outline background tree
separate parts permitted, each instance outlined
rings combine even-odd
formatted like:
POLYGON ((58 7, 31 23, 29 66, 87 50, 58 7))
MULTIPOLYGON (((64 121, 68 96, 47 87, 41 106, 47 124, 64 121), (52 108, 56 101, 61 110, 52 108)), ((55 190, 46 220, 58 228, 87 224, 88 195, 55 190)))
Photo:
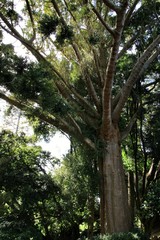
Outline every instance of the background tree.
POLYGON ((81 149, 77 143, 72 144, 72 149, 71 153, 68 153, 61 163, 61 167, 56 171, 55 176, 58 182, 62 187, 63 191, 68 198, 64 203, 66 206, 66 211, 68 215, 71 214, 72 218, 75 214, 74 221, 78 223, 81 233, 85 235, 91 240, 94 234, 99 233, 99 198, 98 183, 97 166, 97 162, 95 162, 95 157, 89 152, 85 149, 81 149), (69 213, 67 209, 71 209, 69 213))
MULTIPOLYGON (((15 56, 12 46, 1 45, 2 52, 1 59, 1 85, 10 91, 6 93, 1 92, 0 97, 24 111, 30 117, 39 119, 41 123, 50 124, 76 139, 90 149, 98 158, 98 168, 100 176, 100 209, 101 233, 108 233, 127 231, 131 228, 131 220, 127 197, 127 192, 121 154, 121 141, 130 131, 137 117, 137 108, 142 107, 140 103, 125 123, 124 129, 119 125, 125 106, 128 101, 136 83, 143 78, 145 88, 148 77, 147 70, 149 66, 156 66, 158 60, 160 39, 159 30, 159 10, 160 4, 156 0, 153 5, 150 1, 131 0, 113 1, 108 0, 98 1, 61 1, 57 2, 53 0, 49 1, 24 1, 22 9, 18 9, 19 3, 15 4, 11 1, 3 0, 1 4, 0 21, 1 30, 5 31, 21 42, 24 47, 36 58, 35 62, 31 62, 24 58, 15 56), (117 70, 120 64, 121 71, 117 70)), ((153 73, 150 87, 156 83, 155 76, 153 73)))
MULTIPOLYGON (((55 166, 60 162, 56 159, 51 158, 50 154, 41 150, 41 147, 35 145, 33 139, 22 134, 18 136, 9 131, 2 131, 0 135, 0 174, 0 209, 1 213, 0 222, 0 235, 2 239, 26 239, 30 238, 47 240, 54 239, 67 239, 76 240, 80 235, 80 225, 82 224, 81 230, 82 234, 86 228, 88 231, 87 236, 91 239, 94 230, 99 230, 98 222, 99 218, 98 208, 99 208, 97 183, 93 169, 97 168, 90 169, 90 164, 84 161, 78 151, 67 155, 62 164, 55 170, 52 176, 48 168, 51 164, 55 166)), ((87 157, 89 162, 90 156, 87 157)))
POLYGON ((1 211, 0 224, 0 235, 1 239, 27 239, 31 238, 36 239, 52 239, 58 237, 58 225, 57 218, 61 218, 62 207, 60 202, 61 196, 61 189, 55 182, 51 174, 47 173, 46 170, 48 163, 56 164, 58 162, 51 158, 50 154, 41 150, 41 147, 35 146, 32 141, 23 135, 17 136, 10 132, 6 131, 2 131, 0 135, 0 163, 1 169, 0 186, 0 200, 1 198, 0 207, 1 211), (54 227, 54 233, 52 232, 54 227))
MULTIPOLYGON (((133 111, 138 111, 137 118, 127 139, 122 143, 123 149, 122 155, 123 157, 126 171, 129 175, 128 182, 129 180, 129 196, 130 204, 132 207, 132 217, 139 217, 144 225, 147 233, 150 234, 155 231, 159 231, 156 222, 158 222, 159 215, 159 211, 157 209, 157 214, 147 215, 146 213, 148 208, 146 206, 146 201, 150 201, 147 204, 154 206, 154 198, 156 199, 156 193, 158 193, 159 171, 159 126, 157 116, 159 116, 159 97, 157 98, 159 94, 159 71, 155 70, 157 69, 156 63, 155 65, 156 69, 154 68, 149 68, 147 72, 148 72, 148 83, 145 82, 143 78, 141 78, 141 82, 138 82, 133 90, 129 101, 126 107, 126 111, 121 121, 121 125, 125 124, 127 117, 131 115, 133 111), (152 78, 155 73, 155 82, 152 78), (154 196, 150 198, 151 192, 154 196), (155 187, 155 192, 152 192, 154 187, 155 187), (140 105, 140 111, 138 109, 140 105)), ((158 200, 157 205, 158 207, 158 200)))

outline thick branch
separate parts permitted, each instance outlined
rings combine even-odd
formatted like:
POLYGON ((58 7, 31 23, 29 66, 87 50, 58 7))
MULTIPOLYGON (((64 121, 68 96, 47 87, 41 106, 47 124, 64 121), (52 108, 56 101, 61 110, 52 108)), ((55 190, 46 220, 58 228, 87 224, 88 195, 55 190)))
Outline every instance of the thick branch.
POLYGON ((28 40, 27 40, 21 35, 19 33, 13 26, 14 25, 11 25, 5 16, 0 12, 0 17, 6 25, 8 28, 7 30, 1 23, 1 27, 7 32, 22 43, 36 58, 39 61, 46 61, 44 57, 34 48, 28 40))
POLYGON ((119 118, 123 107, 124 107, 126 100, 127 102, 128 96, 129 96, 132 89, 132 88, 136 82, 148 67, 154 60, 158 55, 160 50, 160 48, 158 49, 156 49, 160 43, 160 34, 149 46, 146 50, 138 60, 133 69, 126 83, 123 88, 122 88, 120 97, 117 105, 114 110, 113 115, 113 119, 114 121, 118 121, 119 118), (153 51, 157 51, 155 52, 153 54, 153 51))
POLYGON ((159 165, 159 158, 153 158, 153 160, 151 164, 150 168, 147 174, 146 173, 147 178, 147 182, 146 186, 147 185, 146 187, 148 187, 150 183, 154 180, 157 180, 157 175, 159 174, 157 174, 159 171, 160 170, 159 165))
MULTIPOLYGON (((47 67, 50 67, 53 71, 58 77, 60 81, 56 80, 56 79, 54 80, 57 87, 61 94, 64 96, 64 89, 63 85, 67 86, 64 88, 66 89, 67 87, 69 94, 68 92, 67 96, 72 95, 74 94, 75 98, 75 101, 72 97, 72 101, 75 102, 77 101, 91 116, 96 116, 97 114, 94 108, 80 95, 69 85, 68 84, 58 71, 54 68, 54 66, 47 61, 30 43, 26 40, 13 28, 5 17, 0 13, 0 17, 2 17, 2 18, 11 31, 11 32, 4 28, 5 32, 6 31, 21 42, 27 49, 31 51, 32 54, 36 57, 38 61, 43 62, 47 64, 47 67)), ((65 97, 66 99, 66 95, 65 93, 65 97)))
POLYGON ((144 65, 139 74, 141 76, 146 70, 149 66, 157 57, 160 53, 160 47, 158 48, 157 48, 150 58, 146 61, 144 65))
POLYGON ((68 11, 72 17, 75 22, 77 23, 76 19, 73 14, 69 8, 67 3, 66 0, 64 0, 64 2, 68 11))
POLYGON ((114 46, 113 46, 110 59, 107 71, 105 82, 103 90, 103 100, 102 98, 103 104, 103 122, 104 126, 103 126, 105 129, 105 126, 110 126, 111 122, 111 91, 114 78, 115 72, 116 60, 117 60, 119 44, 119 38, 118 41, 115 41, 114 46))
POLYGON ((117 13, 119 12, 120 8, 116 6, 113 2, 114 1, 107 0, 103 0, 104 4, 108 7, 113 10, 117 13))
MULTIPOLYGON (((5 28, 5 27, 1 25, 2 28, 11 35, 18 40, 34 55, 39 62, 47 63, 46 64, 46 66, 51 68, 51 69, 58 77, 63 83, 67 85, 66 81, 65 80, 56 68, 43 57, 43 55, 36 49, 35 48, 31 43, 20 35, 17 31, 9 22, 4 15, 0 12, 0 16, 3 21, 9 29, 9 30, 5 28)), ((55 80, 56 85, 58 89, 61 83, 55 80)))
MULTIPOLYGON (((145 64, 144 68, 140 71, 143 71, 139 73, 141 77, 142 74, 143 75, 144 72, 148 67, 154 60, 158 55, 159 54, 159 50, 157 50, 148 60, 145 64)), ((112 109, 116 109, 115 108, 117 105, 121 96, 121 93, 120 90, 113 100, 112 105, 112 109)), ((154 85, 153 88, 152 88, 148 91, 152 91, 155 87, 156 85, 159 81, 159 79, 158 79, 153 82, 149 83, 145 85, 143 85, 143 88, 146 88, 150 86, 154 85)))
POLYGON ((108 32, 113 36, 115 36, 115 33, 114 30, 109 26, 110 25, 106 23, 100 14, 94 6, 92 4, 92 9, 93 11, 96 15, 99 20, 108 32))
POLYGON ((62 124, 59 123, 61 122, 56 121, 55 117, 49 116, 46 114, 44 114, 36 109, 34 109, 34 107, 27 106, 27 105, 14 99, 14 98, 7 96, 1 92, 0 93, 0 98, 4 100, 11 105, 12 105, 25 112, 25 111, 29 111, 33 110, 34 114, 34 116, 38 117, 41 120, 52 125, 54 125, 54 126, 59 128, 59 125, 61 125, 61 126, 63 129, 62 130, 66 132, 66 131, 68 127, 66 122, 65 125, 63 120, 63 122, 64 126, 62 127, 62 124))
MULTIPOLYGON (((75 99, 72 97, 72 101, 76 103, 77 101, 88 113, 88 115, 98 117, 98 114, 94 108, 89 104, 87 100, 86 100, 72 87, 68 84, 61 74, 57 71, 53 65, 49 62, 32 46, 30 42, 29 42, 20 35, 17 31, 8 21, 3 15, 0 11, 0 16, 4 22, 10 30, 10 31, 4 28, 5 32, 6 31, 21 42, 37 59, 40 62, 42 62, 46 64, 46 66, 50 68, 58 77, 58 79, 54 79, 54 81, 58 89, 63 96, 64 92, 64 88, 65 90, 67 87, 67 92, 68 92, 67 96, 71 95, 72 96, 74 95, 75 99), (65 89, 64 87, 65 85, 65 89)), ((66 96, 65 97, 66 99, 66 96)))
POLYGON ((100 86, 103 86, 104 81, 103 76, 103 74, 101 72, 99 60, 97 54, 97 53, 94 48, 92 49, 94 58, 95 65, 97 72, 98 76, 100 80, 99 82, 100 86))
POLYGON ((131 16, 137 5, 140 1, 141 0, 135 0, 127 13, 125 21, 125 26, 127 26, 131 17, 131 16))
POLYGON ((64 99, 68 102, 69 105, 73 107, 73 109, 77 109, 76 110, 77 117, 80 117, 83 121, 85 123, 91 126, 95 129, 99 128, 98 127, 99 119, 99 115, 95 109, 90 105, 88 101, 81 96, 74 88, 70 86, 70 87, 61 83, 60 84, 58 80, 57 82, 55 82, 59 85, 57 87, 59 90, 64 99))
POLYGON ((73 42, 71 43, 74 50, 76 56, 79 62, 81 62, 82 58, 80 52, 76 43, 73 42))
POLYGON ((68 115, 68 118, 72 126, 74 126, 78 133, 79 132, 81 135, 82 133, 82 132, 78 124, 72 117, 69 113, 68 115))
MULTIPOLYGON (((14 36, 14 35, 18 38, 23 38, 17 31, 13 26, 14 25, 10 24, 6 17, 1 13, 3 12, 0 12, 0 17, 2 20, 7 26, 11 31, 13 33, 12 36, 14 36)), ((2 24, 1 25, 3 28, 2 24)))
POLYGON ((122 57, 126 52, 133 44, 137 37, 137 33, 136 35, 133 35, 125 44, 121 51, 120 51, 118 55, 118 59, 122 57))
MULTIPOLYGON (((59 17, 63 17, 61 15, 61 13, 57 4, 55 0, 51 0, 52 3, 54 8, 56 11, 59 17)), ((63 21, 63 18, 62 19, 63 21)))
POLYGON ((88 91, 88 92, 90 96, 93 100, 96 107, 99 113, 100 109, 100 102, 98 98, 97 94, 94 87, 89 74, 88 73, 87 69, 86 68, 83 72, 83 75, 85 79, 86 84, 88 91))
POLYGON ((75 129, 75 126, 71 126, 63 119, 59 117, 54 117, 49 114, 41 112, 41 109, 35 109, 26 105, 23 103, 19 102, 16 100, 12 98, 7 96, 1 92, 0 93, 0 98, 4 100, 10 104, 25 112, 30 111, 28 112, 32 111, 34 116, 43 121, 56 127, 56 128, 61 130, 69 135, 70 135, 78 139, 89 146, 90 148, 95 149, 95 145, 94 144, 90 139, 85 137, 79 130, 77 132, 77 126, 75 129))
POLYGON ((77 112, 77 117, 78 115, 85 125, 86 124, 88 126, 89 126, 94 129, 96 130, 99 129, 99 121, 100 123, 99 119, 95 118, 92 117, 92 119, 88 114, 88 112, 84 111, 77 111, 76 114, 77 112))
POLYGON ((88 114, 93 117, 99 118, 99 114, 97 112, 94 108, 95 107, 92 107, 86 99, 84 99, 72 86, 71 91, 74 95, 76 99, 74 100, 77 101, 78 101, 82 107, 85 107, 83 108, 87 111, 89 111, 88 114))
POLYGON ((126 7, 123 8, 123 12, 121 9, 121 11, 117 16, 117 22, 116 31, 115 29, 116 36, 114 40, 114 44, 112 49, 110 58, 107 70, 106 77, 103 90, 103 100, 102 98, 103 103, 103 107, 102 126, 102 131, 103 133, 105 128, 106 129, 112 124, 111 107, 111 99, 113 80, 114 80, 116 63, 118 57, 118 53, 121 37, 124 24, 125 16, 126 7))
POLYGON ((124 131, 122 131, 121 136, 121 140, 123 141, 129 134, 133 126, 137 119, 137 117, 139 110, 133 115, 133 116, 130 121, 128 125, 124 131))

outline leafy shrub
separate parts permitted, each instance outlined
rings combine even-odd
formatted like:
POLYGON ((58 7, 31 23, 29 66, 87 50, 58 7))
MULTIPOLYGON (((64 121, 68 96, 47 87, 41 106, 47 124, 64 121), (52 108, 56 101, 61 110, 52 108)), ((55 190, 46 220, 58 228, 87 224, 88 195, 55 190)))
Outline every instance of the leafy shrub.
MULTIPOLYGON (((109 234, 102 236, 103 235, 96 236, 95 235, 94 240, 147 240, 147 238, 144 234, 139 231, 134 231, 136 232, 120 233, 109 234)), ((82 238, 82 239, 80 238, 79 240, 88 240, 88 238, 82 238)))

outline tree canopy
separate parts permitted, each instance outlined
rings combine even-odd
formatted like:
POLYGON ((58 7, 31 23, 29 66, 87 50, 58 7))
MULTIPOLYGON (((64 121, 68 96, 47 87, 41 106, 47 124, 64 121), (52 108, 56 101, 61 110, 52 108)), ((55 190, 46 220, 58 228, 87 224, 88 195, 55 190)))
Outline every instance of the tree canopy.
MULTIPOLYGON (((61 1, 36 2, 22 1, 22 9, 19 8, 19 3, 15 4, 11 1, 2 1, 1 22, 1 28, 19 40, 38 60, 34 63, 25 58, 16 56, 11 45, 1 44, 1 84, 17 97, 18 101, 10 98, 10 102, 18 107, 32 112, 43 121, 47 122, 68 133, 77 137, 82 141, 94 147, 95 143, 93 138, 98 128, 108 121, 102 121, 105 116, 105 108, 104 103, 109 104, 108 100, 103 101, 103 98, 112 94, 112 117, 114 121, 119 118, 122 109, 131 91, 132 87, 145 71, 145 75, 148 74, 146 70, 149 64, 156 60, 159 53, 158 45, 160 40, 158 35, 159 31, 158 17, 159 5, 158 1, 153 4, 148 1, 125 1, 112 3, 109 1, 98 1, 93 3, 88 1, 73 2, 61 1), (111 62, 110 56, 114 40, 117 36, 116 43, 111 62), (109 75, 111 71, 113 76, 107 76, 111 80, 106 80, 106 69, 109 75), (17 28, 21 25, 21 30, 17 28)), ((4 96, 1 92, 1 97, 9 101, 9 96, 4 96)))
MULTIPOLYGON (((56 129, 64 132, 79 143, 81 149, 86 147, 86 155, 90 150, 92 157, 90 163, 92 167, 96 163, 97 174, 99 174, 100 212, 101 233, 109 233, 129 231, 133 224, 127 198, 127 192, 121 154, 124 139, 130 134, 130 140, 126 140, 128 145, 132 147, 128 155, 134 156, 136 181, 138 185, 139 171, 143 172, 142 187, 144 195, 149 181, 146 174, 152 164, 154 170, 151 169, 150 179, 155 179, 159 160, 156 159, 158 148, 154 127, 150 128, 150 124, 155 120, 159 110, 159 56, 160 50, 159 19, 160 5, 159 1, 139 0, 123 0, 69 1, 65 0, 35 1, 27 0, 19 2, 8 0, 2 0, 0 6, 1 47, 0 70, 0 83, 3 88, 0 92, 0 97, 23 111, 32 122, 37 122, 38 129, 47 133, 56 129), (20 56, 14 52, 13 44, 4 44, 3 37, 4 32, 12 36, 21 43, 34 58, 20 56), (154 112, 146 117, 146 111, 153 106, 154 112), (154 145, 147 145, 149 137, 153 138, 154 145), (136 162, 143 157, 142 164, 136 162)), ((136 195, 137 205, 141 198, 140 191, 136 185, 137 197, 136 195)), ((158 122, 153 122, 156 127, 158 127, 158 122)))

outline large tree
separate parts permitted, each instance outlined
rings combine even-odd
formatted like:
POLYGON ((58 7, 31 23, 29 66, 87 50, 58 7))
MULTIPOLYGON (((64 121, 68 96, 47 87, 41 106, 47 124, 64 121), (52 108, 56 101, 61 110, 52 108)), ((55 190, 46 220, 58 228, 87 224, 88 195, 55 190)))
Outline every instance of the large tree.
POLYGON ((20 1, 2 0, 0 15, 1 20, 0 24, 2 31, 5 31, 19 41, 35 57, 35 61, 31 62, 24 58, 16 56, 11 47, 1 43, 1 85, 10 91, 0 91, 0 97, 15 106, 23 110, 31 118, 38 119, 41 128, 49 124, 77 139, 81 144, 85 144, 93 153, 97 162, 100 176, 100 211, 101 233, 107 233, 127 231, 131 228, 130 210, 128 205, 127 192, 121 154, 121 141, 130 131, 138 114, 137 108, 124 127, 120 124, 123 111, 136 82, 140 81, 142 76, 144 88, 148 86, 148 78, 150 86, 155 85, 157 81, 155 73, 151 77, 147 71, 148 67, 157 63, 160 50, 159 20, 159 12, 160 6, 159 1, 121 0, 70 1, 66 0, 33 1, 29 0, 20 1))

